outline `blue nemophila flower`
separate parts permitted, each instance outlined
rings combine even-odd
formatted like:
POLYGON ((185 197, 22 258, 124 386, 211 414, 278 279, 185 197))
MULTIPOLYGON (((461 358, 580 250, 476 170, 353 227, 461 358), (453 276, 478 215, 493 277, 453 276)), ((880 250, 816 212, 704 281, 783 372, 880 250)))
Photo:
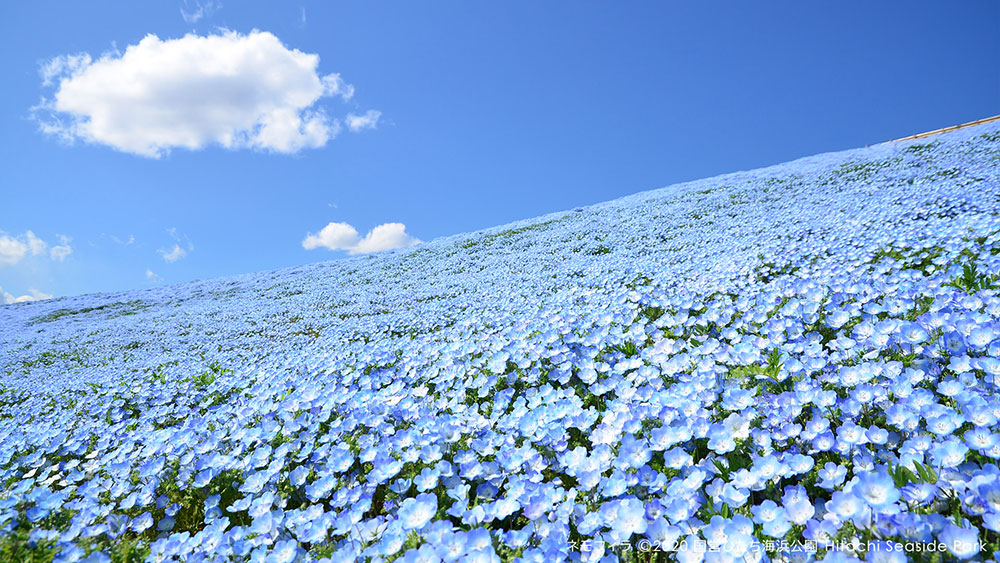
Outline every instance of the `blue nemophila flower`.
POLYGON ((642 502, 633 498, 617 501, 615 515, 613 519, 608 523, 613 530, 625 538, 629 537, 633 534, 641 534, 645 532, 647 528, 647 522, 645 518, 645 507, 642 502))
POLYGON ((912 483, 904 486, 901 490, 901 495, 905 501, 915 503, 928 503, 934 499, 938 491, 938 487, 930 483, 912 483))
POLYGON ((275 543, 267 557, 264 563, 290 563, 295 560, 299 553, 300 548, 295 540, 283 540, 275 543))
POLYGON ((830 501, 826 503, 826 509, 841 521, 849 520, 861 514, 863 509, 863 501, 855 495, 841 491, 833 492, 830 501))
POLYGON ((948 523, 940 535, 941 541, 945 543, 950 553, 954 556, 960 559, 968 559, 981 554, 982 549, 977 530, 973 528, 961 527, 948 523))
POLYGON ((423 493, 414 498, 407 499, 403 502, 398 511, 400 522, 405 529, 418 529, 424 526, 433 516, 437 510, 437 498, 433 494, 423 493))
POLYGON ((970 449, 957 439, 952 438, 933 447, 930 452, 934 464, 946 468, 956 467, 964 461, 965 457, 970 449))
POLYGON ((437 485, 439 474, 436 470, 429 468, 424 468, 419 475, 414 478, 414 482, 419 492, 425 492, 432 489, 437 485))
POLYGON ((150 528, 153 524, 153 517, 149 512, 145 512, 140 515, 132 519, 129 523, 129 528, 138 533, 141 533, 150 528))
POLYGON ((959 331, 954 330, 947 333, 942 336, 942 343, 947 352, 952 355, 959 355, 964 353, 966 349, 966 341, 964 335, 959 331))
POLYGON ((881 563, 906 563, 908 560, 907 553, 903 544, 897 542, 883 541, 873 541, 868 543, 866 553, 866 561, 871 561, 881 563))
POLYGON ((997 335, 996 332, 992 326, 977 326, 970 331, 967 341, 969 345, 978 348, 984 348, 994 341, 997 335))
POLYGON ((911 344, 920 344, 926 341, 929 336, 929 334, 925 327, 919 323, 914 322, 904 324, 900 329, 901 336, 904 342, 911 344))
POLYGON ((869 506, 878 511, 888 508, 900 498, 901 494, 895 486, 892 477, 883 472, 871 472, 862 474, 858 477, 858 481, 854 486, 853 491, 857 493, 869 506))

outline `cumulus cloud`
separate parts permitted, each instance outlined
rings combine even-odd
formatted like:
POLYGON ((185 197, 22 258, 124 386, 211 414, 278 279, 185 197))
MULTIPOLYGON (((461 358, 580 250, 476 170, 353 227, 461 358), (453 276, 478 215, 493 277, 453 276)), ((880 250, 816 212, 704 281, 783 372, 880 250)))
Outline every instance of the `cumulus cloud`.
POLYGON ((145 275, 148 280, 158 281, 162 280, 162 278, 154 272, 151 269, 147 268, 145 275))
MULTIPOLYGON (((79 140, 108 146, 124 152, 156 158, 175 148, 197 150, 214 144, 230 149, 249 148, 291 154, 306 148, 322 147, 339 133, 341 121, 328 117, 320 99, 338 97, 348 101, 355 90, 337 74, 318 74, 319 56, 286 47, 274 34, 255 30, 246 35, 230 31, 204 36, 190 34, 178 39, 163 39, 151 34, 120 52, 107 53, 95 61, 87 54, 59 56, 41 66, 43 84, 54 86, 55 92, 32 110, 42 132, 69 142, 79 140)), ((358 130, 351 123, 365 124, 368 114, 347 121, 350 130, 358 130)))
POLYGON ((15 264, 21 260, 28 252, 28 246, 22 241, 6 235, 0 235, 0 265, 8 265, 15 264))
POLYGON ((401 223, 387 223, 377 226, 362 237, 351 224, 340 222, 331 222, 315 234, 309 233, 302 242, 302 247, 308 250, 319 248, 326 248, 332 250, 345 250, 350 254, 361 254, 407 247, 423 242, 405 232, 405 225, 401 223))
POLYGON ((364 115, 356 115, 350 112, 345 119, 348 128, 353 132, 357 132, 366 129, 374 129, 381 115, 381 112, 377 110, 368 110, 364 115))
MULTIPOLYGON (((34 256, 45 254, 48 247, 47 243, 35 235, 32 231, 28 230, 22 235, 18 237, 8 235, 0 231, 0 265, 14 265, 30 254, 34 256)), ((62 244, 49 249, 50 257, 61 261, 73 251, 69 244, 70 238, 59 235, 62 244)))
POLYGON ((0 286, 0 297, 2 297, 4 303, 8 304, 41 300, 53 298, 53 295, 45 293, 33 288, 29 289, 29 294, 19 296, 15 296, 5 291, 0 286))

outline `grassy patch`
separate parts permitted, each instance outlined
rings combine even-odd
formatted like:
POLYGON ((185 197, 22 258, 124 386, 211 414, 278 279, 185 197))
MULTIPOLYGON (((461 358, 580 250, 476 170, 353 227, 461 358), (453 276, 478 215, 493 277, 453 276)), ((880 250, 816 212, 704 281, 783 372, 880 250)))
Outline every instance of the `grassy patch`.
POLYGON ((86 307, 78 309, 58 309, 46 314, 34 318, 29 321, 32 324, 36 323, 53 322, 65 317, 88 314, 94 312, 110 312, 115 314, 111 316, 119 316, 135 314, 139 311, 150 306, 140 300, 133 300, 126 302, 118 302, 91 307, 86 307))

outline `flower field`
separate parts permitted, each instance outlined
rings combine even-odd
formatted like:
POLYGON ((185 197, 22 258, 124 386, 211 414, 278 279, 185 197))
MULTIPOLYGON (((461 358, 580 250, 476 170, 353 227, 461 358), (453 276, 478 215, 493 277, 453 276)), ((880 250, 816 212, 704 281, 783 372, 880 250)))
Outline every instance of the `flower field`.
POLYGON ((807 158, 777 166, 702 180, 405 249, 289 269, 117 294, 91 295, 0 307, 0 561, 532 561, 1000 561, 1000 336, 1000 126, 992 123, 923 139, 807 158))

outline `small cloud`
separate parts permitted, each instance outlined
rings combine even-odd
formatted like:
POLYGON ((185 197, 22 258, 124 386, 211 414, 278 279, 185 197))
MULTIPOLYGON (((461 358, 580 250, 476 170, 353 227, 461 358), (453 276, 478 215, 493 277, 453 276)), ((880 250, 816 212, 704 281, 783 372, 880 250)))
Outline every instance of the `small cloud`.
POLYGON ((148 267, 145 273, 145 277, 149 280, 156 281, 161 281, 162 277, 158 275, 150 269, 148 267))
POLYGON ((72 249, 69 243, 71 239, 64 235, 58 235, 62 244, 54 246, 50 249, 50 255, 53 260, 63 261, 66 257, 72 253, 72 249))
POLYGON ((135 242, 135 236, 130 234, 127 240, 124 240, 114 235, 106 235, 116 244, 122 245, 126 246, 131 245, 135 242))
MULTIPOLYGON (((41 65, 42 84, 55 90, 31 110, 42 132, 69 144, 78 141, 108 146, 119 151, 159 159, 174 149, 199 150, 209 146, 288 153, 324 146, 340 132, 341 120, 329 117, 321 102, 325 98, 351 99, 355 89, 336 73, 318 74, 320 56, 288 48, 272 33, 254 30, 246 35, 226 30, 204 36, 191 33, 178 39, 163 39, 151 34, 120 52, 107 52, 95 60, 86 54, 59 56, 41 65)), ((365 123, 368 115, 351 118, 365 123)), ((190 13, 192 18, 208 3, 190 13)))
POLYGON ((305 7, 301 7, 300 18, 300 26, 304 27, 306 25, 307 21, 306 11, 305 7))
POLYGON ((159 250, 165 261, 170 262, 174 262, 186 256, 188 252, 179 246, 180 245, 175 244, 172 250, 168 251, 164 250, 159 250))
POLYGON ((302 243, 303 248, 308 250, 323 247, 333 250, 347 250, 356 246, 360 239, 359 234, 355 228, 349 224, 345 223, 332 222, 327 225, 317 234, 308 234, 302 243))
POLYGON ((184 1, 184 6, 180 8, 180 12, 184 21, 190 24, 196 23, 205 17, 209 17, 215 12, 223 7, 220 2, 194 2, 195 7, 191 8, 187 0, 184 1))
POLYGON ((351 224, 340 222, 331 222, 316 234, 309 233, 302 242, 302 247, 308 250, 319 248, 326 248, 332 250, 345 250, 352 255, 376 252, 413 246, 422 242, 406 233, 404 223, 388 223, 377 226, 362 237, 351 224))
POLYGON ((190 252, 194 250, 194 246, 187 237, 187 235, 179 234, 176 228, 171 228, 166 231, 175 242, 173 249, 161 249, 157 251, 162 255, 164 260, 171 263, 176 261, 184 257, 190 252))
POLYGON ((33 288, 29 289, 29 294, 15 297, 15 296, 5 291, 0 286, 0 297, 2 297, 4 303, 8 304, 42 300, 53 298, 53 294, 48 294, 33 288))
POLYGON ((382 112, 376 110, 369 110, 363 115, 348 114, 345 120, 349 129, 353 132, 357 132, 366 129, 375 129, 382 112))
POLYGON ((332 96, 340 96, 344 101, 348 101, 353 97, 355 90, 354 86, 345 82, 338 73, 333 73, 323 77, 322 82, 325 95, 332 96))

